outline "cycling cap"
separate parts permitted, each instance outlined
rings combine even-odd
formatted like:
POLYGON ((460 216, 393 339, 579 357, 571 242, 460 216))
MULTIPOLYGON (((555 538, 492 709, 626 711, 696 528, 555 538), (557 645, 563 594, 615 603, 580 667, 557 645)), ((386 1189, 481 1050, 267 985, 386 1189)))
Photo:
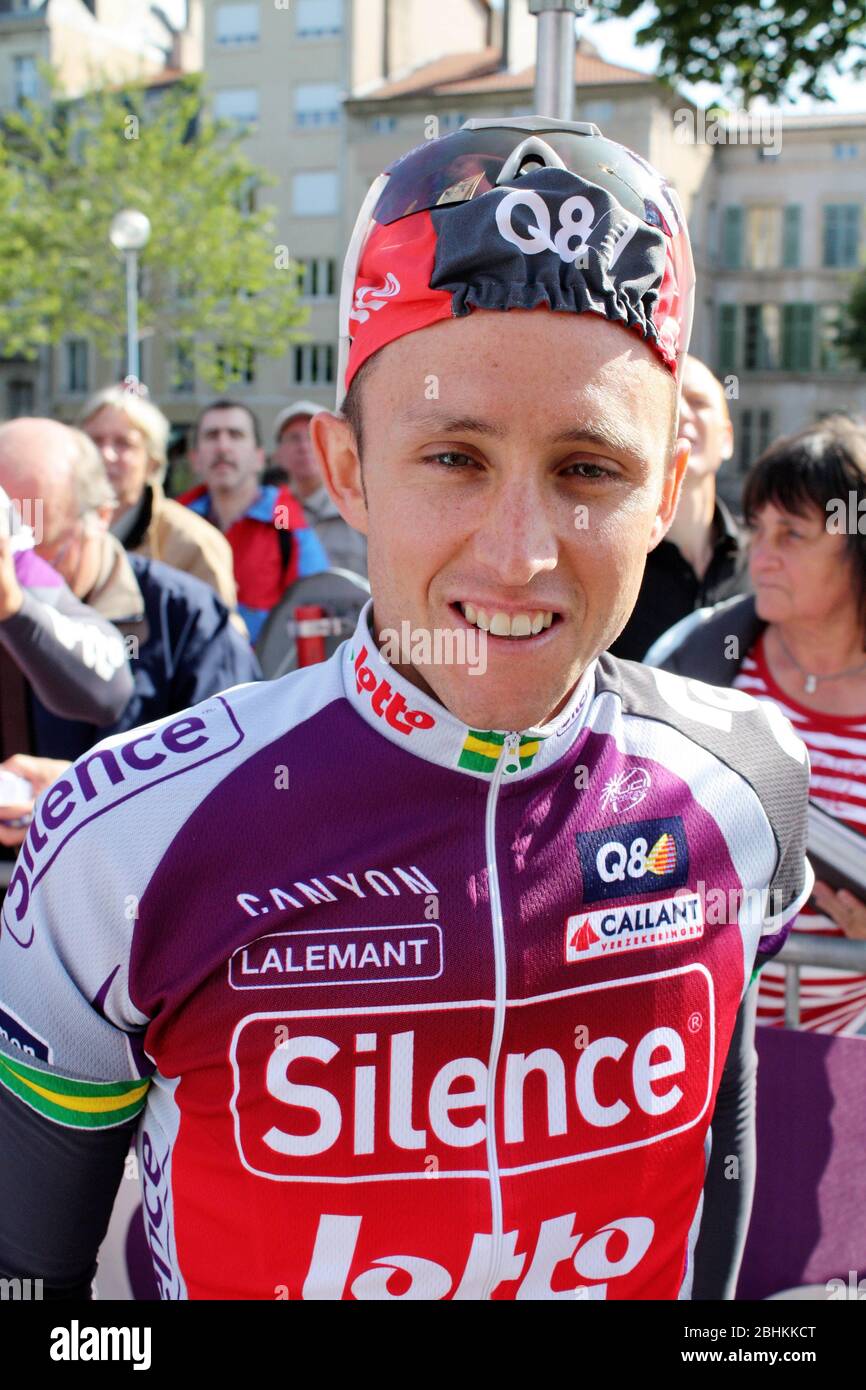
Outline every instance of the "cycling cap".
POLYGON ((363 362, 388 343, 443 319, 463 316, 476 309, 546 308, 569 312, 593 312, 642 335, 677 379, 688 347, 694 303, 694 268, 685 218, 675 189, 649 164, 629 149, 603 137, 595 125, 527 117, 512 119, 471 119, 453 134, 421 144, 391 164, 374 182, 360 211, 345 260, 340 301, 340 354, 337 407, 363 362))

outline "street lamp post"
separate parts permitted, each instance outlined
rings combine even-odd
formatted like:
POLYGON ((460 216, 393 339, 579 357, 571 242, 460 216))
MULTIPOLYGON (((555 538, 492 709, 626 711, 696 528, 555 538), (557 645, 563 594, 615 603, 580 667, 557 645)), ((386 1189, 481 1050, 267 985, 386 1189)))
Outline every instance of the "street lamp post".
POLYGON ((144 213, 135 209, 124 209, 114 216, 110 227, 109 238, 113 246, 124 255, 126 266, 127 367, 127 377, 138 383, 140 373, 138 331, 138 254, 147 245, 151 231, 150 221, 144 213))
POLYGON ((567 121, 572 120, 574 100, 575 17, 586 13, 589 0, 529 0, 529 11, 538 18, 535 96, 535 114, 567 121))

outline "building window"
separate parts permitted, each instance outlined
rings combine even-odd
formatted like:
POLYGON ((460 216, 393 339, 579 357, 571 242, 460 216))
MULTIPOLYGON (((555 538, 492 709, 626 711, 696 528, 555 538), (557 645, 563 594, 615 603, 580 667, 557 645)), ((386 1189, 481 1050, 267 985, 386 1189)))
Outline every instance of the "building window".
POLYGON ((827 204, 824 209, 824 265, 828 267, 856 267, 858 260, 861 208, 860 204, 827 204))
POLYGON ((255 124, 259 117, 259 97, 258 90, 254 88, 226 88, 214 92, 214 113, 217 118, 243 125, 255 124))
POLYGON ((811 371, 813 363, 813 345, 815 338, 814 305, 805 303, 793 303, 782 306, 782 346, 781 361, 782 369, 786 371, 798 372, 811 371))
POLYGON ((26 100, 37 101, 39 94, 39 78, 35 56, 16 56, 14 59, 13 70, 14 96, 16 106, 20 107, 26 100))
POLYGON ((720 304, 718 316, 718 374, 723 375, 736 371, 738 364, 738 346, 737 342, 738 322, 738 306, 734 304, 720 304))
POLYGON ((257 3, 218 4, 216 11, 215 35, 217 44, 228 46, 239 46, 257 43, 259 39, 259 7, 257 3))
POLYGON ((785 206, 783 217, 783 230, 782 265, 786 268, 795 268, 800 265, 801 249, 801 207, 797 204, 785 206))
POLYGON ((294 347, 294 383, 306 385, 329 384, 334 382, 335 352, 332 344, 301 344, 294 347))
POLYGON ((771 304, 757 305, 745 305, 744 336, 744 352, 743 356, 744 368, 748 370, 767 371, 778 370, 779 364, 780 314, 778 305, 771 304))
POLYGON ((843 306, 839 304, 827 303, 818 306, 818 370, 832 372, 854 368, 850 358, 837 344, 837 331, 839 327, 843 306))
POLYGON ((339 206, 338 174, 336 170, 314 170, 294 173, 292 177, 292 211, 295 216, 331 216, 337 213, 339 206))
POLYGON ((333 298, 336 294, 336 260, 332 258, 310 258, 301 260, 298 264, 302 269, 300 292, 303 296, 316 299, 333 298))
POLYGON ((296 0, 295 6, 296 24, 296 32, 299 38, 315 38, 339 35, 343 28, 342 0, 296 0))
POLYGON ((782 208, 775 206, 751 206, 746 211, 746 264, 751 269, 769 269, 778 268, 781 262, 782 242, 782 208))
POLYGON ((23 416, 32 416, 34 409, 34 386, 32 381, 24 379, 12 379, 7 384, 7 417, 12 418, 23 416))
POLYGON ((586 101, 580 105, 580 114, 579 119, 602 126, 609 123, 613 117, 613 102, 609 100, 586 101))
POLYGON ((341 89, 338 84, 328 83, 313 83, 296 85, 294 92, 294 118, 296 127, 321 127, 334 126, 339 122, 341 89))
POLYGON ((723 209, 722 242, 722 265, 726 268, 741 268, 743 257, 743 239, 744 225, 743 208, 738 206, 729 206, 723 209))
POLYGON ((255 379, 255 356, 254 349, 247 347, 229 347, 217 346, 215 354, 215 363, 218 370, 227 382, 235 384, 252 384, 255 379))
POLYGON ((177 394, 185 394, 195 392, 195 361, 193 344, 191 340, 178 340, 174 343, 171 376, 171 390, 177 394))
POLYGON ((756 459, 768 448, 772 438, 772 412, 765 408, 760 410, 746 409, 740 412, 737 432, 740 440, 739 464, 740 472, 747 473, 756 459))
POLYGON ((395 132, 398 126, 398 118, 393 115, 377 115, 370 118, 369 123, 370 129, 376 134, 389 134, 395 132))
POLYGON ((89 357, 87 340, 78 338, 67 340, 64 345, 64 357, 63 388, 66 392, 75 394, 88 392, 89 388, 89 357))
POLYGON ((250 175, 237 189, 234 200, 238 210, 244 217, 252 214, 256 211, 258 181, 256 175, 250 175))
POLYGON ((440 135, 446 133, 458 130, 465 122, 468 119, 467 114, 453 111, 440 113, 438 117, 440 135))
POLYGON ((850 143, 836 143, 833 148, 833 157, 837 160, 850 160, 858 158, 859 154, 859 145, 850 143))

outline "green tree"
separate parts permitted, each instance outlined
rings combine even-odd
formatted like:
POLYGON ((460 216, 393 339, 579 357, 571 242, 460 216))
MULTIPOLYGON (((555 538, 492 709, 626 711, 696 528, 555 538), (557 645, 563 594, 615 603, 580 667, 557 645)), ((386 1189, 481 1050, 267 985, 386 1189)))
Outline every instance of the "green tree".
POLYGON ((113 90, 103 87, 74 102, 56 99, 5 115, 0 130, 0 210, 5 234, 0 239, 0 340, 4 353, 33 355, 42 344, 58 344, 66 334, 87 338, 107 357, 117 353, 125 322, 125 285, 122 259, 107 240, 111 219, 123 207, 136 207, 148 215, 153 232, 141 259, 140 332, 185 345, 203 382, 218 390, 231 383, 252 353, 279 356, 298 334, 306 313, 298 304, 298 271, 275 232, 272 208, 253 206, 258 190, 275 181, 242 154, 242 133, 211 117, 203 101, 200 79, 191 76, 158 91, 135 85, 113 90))
MULTIPOLYGON (((661 43, 660 75, 669 79, 712 82, 747 102, 760 95, 774 102, 800 94, 828 98, 827 77, 841 70, 842 60, 850 60, 850 71, 859 77, 866 69, 866 6, 843 0, 760 0, 752 5, 734 0, 716 0, 712 3, 685 4, 680 0, 653 0, 648 17, 635 36, 638 44, 661 43)), ((593 0, 591 11, 596 18, 629 18, 642 8, 645 0, 593 0)))
POLYGON ((836 330, 834 346, 854 361, 861 371, 866 371, 866 269, 863 269, 852 281, 849 297, 839 316, 836 330))

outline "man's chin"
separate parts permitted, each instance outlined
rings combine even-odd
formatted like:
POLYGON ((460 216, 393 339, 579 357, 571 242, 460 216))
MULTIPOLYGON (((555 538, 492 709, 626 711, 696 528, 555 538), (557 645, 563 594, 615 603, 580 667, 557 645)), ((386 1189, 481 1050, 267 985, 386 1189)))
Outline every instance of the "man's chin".
POLYGON ((521 731, 547 724, 566 704, 576 682, 558 693, 535 690, 497 691, 485 674, 472 675, 467 671, 457 679, 442 679, 442 671, 426 669, 423 673, 424 683, 434 697, 457 719, 471 728, 480 730, 521 731))

